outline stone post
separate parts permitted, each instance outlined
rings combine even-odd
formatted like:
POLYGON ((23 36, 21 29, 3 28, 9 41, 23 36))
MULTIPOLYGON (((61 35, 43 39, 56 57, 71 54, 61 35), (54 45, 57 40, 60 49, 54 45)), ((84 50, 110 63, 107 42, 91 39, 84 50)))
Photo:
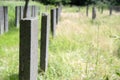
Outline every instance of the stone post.
POLYGON ((2 7, 4 8, 4 31, 7 32, 8 32, 8 7, 6 6, 2 7))
POLYGON ((109 15, 112 15, 112 7, 110 7, 110 8, 109 12, 110 10, 109 15))
POLYGON ((96 17, 96 11, 95 7, 92 7, 92 19, 95 19, 96 17))
POLYGON ((47 70, 48 62, 48 51, 49 37, 49 16, 47 14, 43 13, 42 15, 41 26, 41 43, 40 50, 41 48, 40 53, 40 67, 41 71, 45 71, 44 72, 47 70))
POLYGON ((56 8, 56 24, 58 24, 59 18, 59 10, 60 9, 56 8))
POLYGON ((56 26, 56 9, 52 9, 51 12, 51 28, 52 36, 54 37, 55 36, 56 26))
POLYGON ((3 6, 0 6, 0 34, 3 34, 4 32, 4 10, 3 6))
POLYGON ((18 29, 19 26, 20 18, 20 6, 16 6, 15 9, 15 25, 18 29))
POLYGON ((34 18, 29 19, 25 18, 21 20, 20 23, 20 49, 19 64, 20 64, 19 67, 19 80, 37 80, 38 66, 38 20, 34 18))
POLYGON ((90 15, 89 14, 88 11, 89 13, 89 5, 87 5, 86 10, 86 16, 90 15))

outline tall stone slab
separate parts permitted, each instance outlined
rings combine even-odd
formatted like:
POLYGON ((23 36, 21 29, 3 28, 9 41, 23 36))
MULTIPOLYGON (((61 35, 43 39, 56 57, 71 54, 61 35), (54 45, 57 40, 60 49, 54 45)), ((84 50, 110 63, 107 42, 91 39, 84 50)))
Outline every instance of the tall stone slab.
POLYGON ((44 72, 47 70, 48 62, 48 51, 49 37, 49 16, 47 14, 43 13, 42 15, 41 26, 41 41, 40 50, 41 48, 40 53, 40 67, 41 71, 45 71, 44 72))
POLYGON ((0 34, 3 34, 4 32, 4 10, 3 6, 0 6, 0 34))
POLYGON ((20 6, 20 20, 23 19, 23 15, 24 7, 22 6, 20 6))
POLYGON ((27 13, 27 18, 33 17, 32 16, 32 6, 28 6, 27 13))
POLYGON ((22 19, 20 22, 20 49, 19 64, 20 64, 19 67, 19 80, 37 80, 38 66, 38 53, 37 55, 38 51, 38 20, 34 18, 29 19, 25 18, 26 19, 22 19))
POLYGON ((7 32, 8 32, 8 28, 9 30, 8 25, 8 7, 6 6, 2 7, 4 8, 4 31, 7 32))
POLYGON ((94 6, 92 8, 92 19, 95 19, 96 17, 96 10, 94 6))
POLYGON ((86 10, 86 16, 88 16, 89 9, 89 5, 87 5, 86 10))
POLYGON ((55 37, 55 32, 56 34, 55 30, 56 32, 56 9, 51 9, 51 32, 53 37, 55 37))
POLYGON ((32 11, 31 16, 34 17, 35 17, 35 6, 32 6, 32 11))
POLYGON ((15 9, 15 25, 18 29, 19 26, 20 18, 20 6, 16 6, 15 9))
POLYGON ((110 7, 109 11, 109 15, 112 15, 112 7, 110 7))
POLYGON ((57 6, 56 11, 56 24, 58 24, 59 18, 59 8, 57 6))

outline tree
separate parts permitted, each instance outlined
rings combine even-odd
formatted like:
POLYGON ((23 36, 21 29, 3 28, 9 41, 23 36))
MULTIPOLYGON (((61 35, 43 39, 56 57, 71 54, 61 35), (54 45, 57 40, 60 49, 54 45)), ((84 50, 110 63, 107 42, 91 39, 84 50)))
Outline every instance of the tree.
POLYGON ((25 0, 25 5, 23 13, 23 18, 26 18, 27 14, 27 12, 29 0, 25 0))

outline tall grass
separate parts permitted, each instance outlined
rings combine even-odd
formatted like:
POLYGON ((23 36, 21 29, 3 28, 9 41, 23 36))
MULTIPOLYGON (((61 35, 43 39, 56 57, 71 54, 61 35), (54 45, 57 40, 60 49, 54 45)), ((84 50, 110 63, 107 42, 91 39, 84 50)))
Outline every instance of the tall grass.
MULTIPOLYGON (((119 24, 120 18, 119 14, 115 13, 111 16, 109 16, 108 10, 105 10, 103 14, 100 14, 98 11, 96 20, 91 20, 91 10, 89 16, 90 17, 86 17, 85 11, 85 7, 81 7, 79 12, 77 7, 64 7, 61 16, 59 23, 57 26, 56 32, 56 36, 54 39, 50 38, 49 49, 49 63, 47 72, 43 75, 44 74, 39 73, 38 78, 38 80, 119 80, 120 78, 120 61, 119 63, 120 57, 120 53, 119 48, 120 50, 119 29, 120 31, 119 24)), ((10 25, 10 27, 12 27, 9 32, 3 35, 0 35, 0 80, 18 80, 18 76, 19 58, 19 29, 16 29, 14 25, 13 26, 14 18, 14 7, 17 3, 19 4, 23 4, 20 2, 16 2, 16 3, 13 7, 12 5, 14 4, 10 3, 4 4, 10 6, 9 9, 9 14, 10 18, 8 18, 13 20, 10 25)), ((44 7, 42 4, 41 12, 45 11, 45 6, 44 7)), ((36 4, 40 6, 41 6, 40 4, 36 4)))

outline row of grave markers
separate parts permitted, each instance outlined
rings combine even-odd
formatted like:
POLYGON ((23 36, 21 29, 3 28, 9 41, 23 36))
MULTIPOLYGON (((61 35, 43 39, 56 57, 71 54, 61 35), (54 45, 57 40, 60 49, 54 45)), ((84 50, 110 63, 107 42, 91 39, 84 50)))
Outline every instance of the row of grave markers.
MULTIPOLYGON (((8 26, 9 23, 8 16, 8 6, 0 6, 0 35, 6 33, 4 32, 8 32, 9 28, 9 24, 8 26)), ((18 27, 19 27, 20 20, 23 18, 23 13, 24 9, 23 11, 24 7, 25 6, 16 6, 15 9, 15 26, 18 27)), ((32 17, 36 17, 38 14, 38 7, 36 6, 28 6, 27 18, 28 16, 29 18, 32 17)))
MULTIPOLYGON (((38 19, 36 18, 25 18, 21 20, 20 21, 20 50, 19 54, 20 52, 19 61, 19 80, 37 80, 38 68, 38 19)), ((60 17, 61 9, 59 6, 58 8, 52 9, 51 9, 50 13, 51 11, 50 17, 47 13, 43 13, 42 15, 41 24, 41 38, 40 42, 41 40, 40 47, 40 68, 42 72, 45 72, 47 70, 48 62, 48 54, 49 38, 50 29, 51 27, 52 35, 55 35, 56 26, 58 22, 60 17), (50 18, 51 15, 51 20, 50 18)))
POLYGON ((0 6, 0 34, 4 34, 2 33, 8 32, 8 7, 6 6, 0 6))
MULTIPOLYGON (((109 8, 109 15, 112 15, 112 12, 113 10, 117 12, 120 12, 120 6, 113 6, 109 8)), ((96 7, 94 5, 92 8, 92 19, 94 20, 96 17, 96 7)), ((86 10, 86 16, 88 16, 89 12, 89 5, 87 5, 86 10)), ((103 13, 103 9, 102 7, 102 11, 103 13)))
MULTIPOLYGON (((15 26, 18 27, 19 27, 20 20, 23 18, 24 6, 16 6, 15 9, 15 26)), ((37 17, 38 13, 38 7, 36 6, 28 6, 27 12, 27 16, 26 17, 28 18, 33 17, 37 17)))

